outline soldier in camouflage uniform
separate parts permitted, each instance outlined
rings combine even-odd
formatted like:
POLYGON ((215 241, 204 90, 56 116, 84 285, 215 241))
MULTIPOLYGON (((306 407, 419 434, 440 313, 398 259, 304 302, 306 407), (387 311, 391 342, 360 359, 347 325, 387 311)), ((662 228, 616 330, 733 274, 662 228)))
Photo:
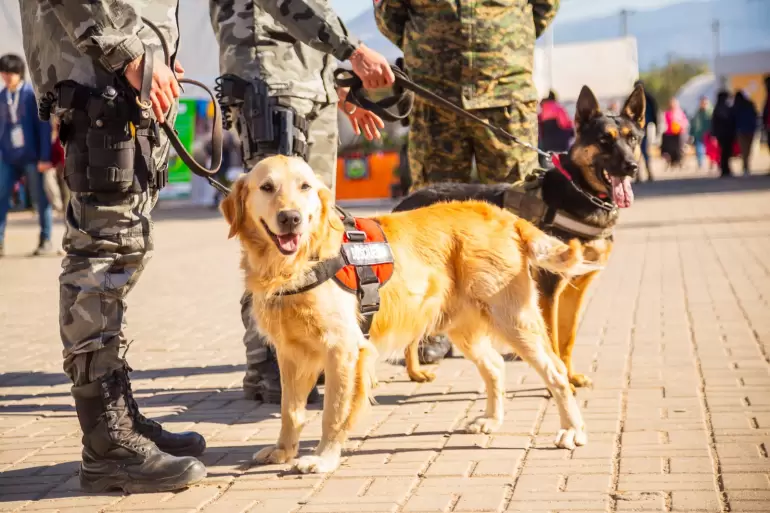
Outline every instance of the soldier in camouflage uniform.
MULTIPOLYGON (((72 193, 66 216, 65 252, 60 279, 60 329, 64 350, 64 370, 73 382, 72 393, 83 436, 82 461, 79 476, 83 491, 102 492, 116 487, 128 492, 167 491, 186 487, 206 477, 205 466, 195 458, 205 450, 205 440, 197 432, 171 434, 141 414, 131 392, 128 365, 118 352, 125 344, 126 298, 153 253, 151 212, 158 199, 158 187, 168 163, 169 140, 161 133, 157 140, 122 117, 91 120, 79 101, 64 109, 66 99, 58 98, 56 115, 61 116, 66 155, 65 177, 72 193), (100 174, 100 167, 90 167, 91 157, 107 157, 120 152, 118 148, 94 150, 94 141, 86 136, 116 129, 136 145, 137 155, 130 170, 124 160, 115 172, 100 174), (130 188, 117 190, 113 185, 122 185, 128 175, 130 188), (103 186, 91 187, 92 179, 103 186)), ((173 122, 180 90, 173 71, 162 62, 159 38, 139 17, 144 17, 157 26, 175 57, 178 41, 177 0, 92 0, 88 2, 41 1, 20 3, 25 54, 38 98, 54 92, 57 84, 82 92, 93 101, 105 103, 91 92, 109 93, 108 85, 120 89, 133 106, 142 84, 147 85, 153 118, 173 122)), ((323 16, 313 9, 303 13, 304 35, 308 40, 324 40, 323 48, 336 48, 340 56, 357 51, 350 42, 328 37, 323 16)), ((386 86, 389 78, 382 65, 368 58, 365 51, 355 59, 364 67, 369 87, 386 86)), ((173 64, 176 73, 184 73, 180 65, 173 64)))
MULTIPOLYGON (((503 3, 491 0, 381 0, 374 5, 378 29, 403 51, 407 70, 414 81, 494 125, 502 127, 519 138, 537 146, 537 95, 532 76, 535 41, 550 23, 559 7, 559 0, 511 0, 503 3)), ((537 165, 537 153, 500 139, 484 127, 450 112, 417 100, 410 119, 409 156, 414 189, 429 183, 444 181, 470 182, 473 157, 481 182, 514 182, 530 173, 537 165)))
MULTIPOLYGON (((510 0, 502 3, 494 0, 380 0, 375 2, 375 18, 379 30, 403 51, 405 68, 414 81, 493 125, 501 127, 526 142, 537 146, 537 95, 532 76, 535 40, 546 28, 558 10, 560 0, 510 0)), ((515 182, 532 172, 538 165, 537 153, 501 139, 485 127, 449 111, 433 106, 417 97, 409 121, 408 151, 413 190, 431 183, 450 181, 467 183, 471 181, 473 160, 482 183, 515 182)), ((419 353, 420 363, 435 363, 451 350, 450 344, 442 335, 421 340, 419 353)))
MULTIPOLYGON (((345 58, 344 54, 331 55, 326 48, 315 49, 302 43, 295 34, 296 28, 282 16, 279 23, 268 11, 268 2, 249 0, 210 0, 211 23, 218 40, 220 53, 220 71, 223 76, 230 74, 247 81, 260 81, 266 84, 269 95, 308 121, 307 135, 298 130, 298 137, 309 144, 307 159, 312 168, 333 192, 335 187, 338 135, 337 108, 344 109, 356 129, 357 122, 361 124, 367 133, 385 127, 380 119, 360 108, 352 112, 349 106, 343 107, 346 91, 337 92, 334 83, 333 72, 337 64, 335 57, 345 58)), ((252 315, 252 300, 249 292, 244 292, 241 301, 241 314, 246 332, 243 341, 246 348, 247 371, 243 381, 245 398, 278 404, 281 400, 280 374, 275 354, 258 331, 252 315)), ((253 167, 258 161, 275 153, 277 148, 271 145, 257 145, 248 140, 248 132, 239 121, 235 126, 244 142, 244 147, 257 146, 255 153, 244 150, 244 163, 247 168, 253 167)), ((316 3, 323 12, 329 31, 345 40, 347 32, 341 21, 328 6, 326 0, 320 0, 316 3)), ((252 125, 251 113, 232 108, 233 119, 243 114, 246 124, 252 125)), ((290 5, 293 12, 302 13, 305 9, 303 0, 294 0, 290 5)), ((318 389, 314 387, 308 399, 310 403, 319 401, 318 389)))

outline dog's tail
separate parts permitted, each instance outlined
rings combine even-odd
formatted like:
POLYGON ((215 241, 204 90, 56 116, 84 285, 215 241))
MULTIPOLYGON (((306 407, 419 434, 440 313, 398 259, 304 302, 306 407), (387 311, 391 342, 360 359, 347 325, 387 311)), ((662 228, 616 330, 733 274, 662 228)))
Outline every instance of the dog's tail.
POLYGON ((529 262, 535 267, 555 273, 573 275, 580 275, 603 268, 601 263, 585 260, 581 244, 577 239, 573 239, 569 243, 565 243, 555 237, 548 235, 528 221, 520 218, 515 221, 515 227, 523 242, 529 262))
POLYGON ((343 428, 344 432, 347 432, 353 428, 361 413, 365 408, 367 403, 376 404, 372 391, 377 384, 376 376, 374 368, 378 353, 375 347, 367 341, 359 346, 359 352, 355 372, 355 382, 353 395, 350 412, 343 428))

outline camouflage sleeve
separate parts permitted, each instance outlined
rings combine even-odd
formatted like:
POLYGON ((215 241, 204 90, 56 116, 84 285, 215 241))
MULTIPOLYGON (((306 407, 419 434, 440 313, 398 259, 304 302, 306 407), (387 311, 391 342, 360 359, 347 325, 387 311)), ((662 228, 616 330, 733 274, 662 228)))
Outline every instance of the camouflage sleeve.
POLYGON ((144 47, 138 33, 143 26, 141 19, 128 0, 94 0, 86 2, 76 2, 61 0, 51 0, 50 3, 58 19, 79 51, 98 61, 110 71, 119 71, 127 64, 144 53, 144 47))
POLYGON ((536 37, 539 37, 548 27, 553 20, 560 6, 560 0, 529 0, 533 10, 533 15, 536 33, 536 37))
POLYGON ((277 21, 286 27, 290 34, 302 42, 315 49, 333 56, 342 61, 346 61, 360 44, 358 39, 348 34, 346 29, 334 11, 326 5, 320 4, 312 0, 257 0, 258 4, 277 21))
POLYGON ((404 0, 380 0, 375 6, 375 17, 377 26, 381 33, 397 46, 402 49, 402 44, 405 25, 408 19, 408 11, 404 0))

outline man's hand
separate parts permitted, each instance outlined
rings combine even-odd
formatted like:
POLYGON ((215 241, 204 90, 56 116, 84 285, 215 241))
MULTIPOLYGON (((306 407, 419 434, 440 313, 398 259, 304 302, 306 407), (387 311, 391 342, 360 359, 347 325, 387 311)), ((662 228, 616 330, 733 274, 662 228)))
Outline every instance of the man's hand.
POLYGON ((37 167, 38 171, 42 173, 43 173, 47 171, 53 167, 52 163, 48 161, 40 161, 42 162, 38 162, 37 167))
POLYGON ((338 88, 337 92, 339 97, 338 108, 347 116, 356 135, 361 135, 362 131, 367 140, 380 139, 381 135, 378 129, 383 129, 385 125, 381 118, 375 114, 365 109, 358 107, 346 102, 346 98, 349 91, 349 88, 338 88))
POLYGON ((349 59, 352 65, 352 69, 359 78, 361 78, 364 87, 368 89, 375 89, 390 86, 395 80, 394 75, 385 57, 361 43, 359 47, 353 52, 349 59))
MULTIPOLYGON (((170 68, 160 60, 156 59, 153 66, 153 74, 150 95, 153 111, 157 120, 162 123, 165 119, 165 114, 180 95, 180 88, 176 78, 170 68)), ((129 83, 138 91, 141 89, 144 65, 144 55, 132 61, 127 67, 124 74, 129 83)), ((174 66, 178 71, 182 66, 174 66)))

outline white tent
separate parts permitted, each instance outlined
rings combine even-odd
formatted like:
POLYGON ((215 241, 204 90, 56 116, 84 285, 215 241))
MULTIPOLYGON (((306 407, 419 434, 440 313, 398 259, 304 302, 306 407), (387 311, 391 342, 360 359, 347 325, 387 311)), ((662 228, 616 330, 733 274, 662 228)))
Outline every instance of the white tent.
POLYGON ((551 62, 549 71, 548 50, 543 46, 538 46, 535 50, 534 80, 540 97, 546 96, 549 89, 555 90, 560 100, 565 103, 575 102, 583 85, 587 85, 600 100, 609 100, 627 96, 631 91, 634 83, 639 77, 638 59, 636 39, 632 37, 616 39, 558 45, 554 46, 551 55, 551 62), (553 82, 549 85, 549 74, 553 82))

